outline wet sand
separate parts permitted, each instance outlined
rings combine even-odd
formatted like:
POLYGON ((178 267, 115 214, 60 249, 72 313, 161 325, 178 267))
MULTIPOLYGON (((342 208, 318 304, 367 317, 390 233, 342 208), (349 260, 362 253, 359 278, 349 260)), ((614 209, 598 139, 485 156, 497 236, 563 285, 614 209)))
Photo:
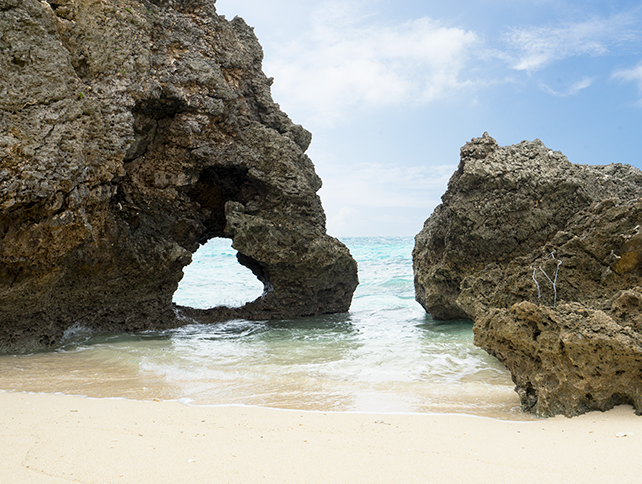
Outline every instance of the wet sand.
POLYGON ((631 407, 625 405, 605 413, 592 413, 571 419, 562 417, 527 421, 507 421, 459 415, 337 413, 289 411, 251 407, 192 407, 174 401, 148 402, 119 399, 93 399, 59 395, 12 393, 0 393, 0 482, 57 483, 190 483, 277 483, 348 483, 557 482, 638 482, 642 471, 642 417, 635 416, 631 407))

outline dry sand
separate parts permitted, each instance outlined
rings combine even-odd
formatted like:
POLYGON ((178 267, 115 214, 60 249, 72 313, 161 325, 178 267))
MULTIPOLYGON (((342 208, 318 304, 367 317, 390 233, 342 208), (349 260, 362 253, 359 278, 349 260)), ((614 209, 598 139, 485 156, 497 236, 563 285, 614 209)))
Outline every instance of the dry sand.
POLYGON ((190 407, 177 402, 145 402, 116 399, 91 399, 58 395, 0 393, 0 483, 243 483, 266 482, 293 483, 353 483, 556 482, 642 482, 642 417, 636 417, 627 405, 605 413, 592 413, 572 419, 560 417, 543 420, 514 422, 458 415, 319 413, 244 407, 190 407))

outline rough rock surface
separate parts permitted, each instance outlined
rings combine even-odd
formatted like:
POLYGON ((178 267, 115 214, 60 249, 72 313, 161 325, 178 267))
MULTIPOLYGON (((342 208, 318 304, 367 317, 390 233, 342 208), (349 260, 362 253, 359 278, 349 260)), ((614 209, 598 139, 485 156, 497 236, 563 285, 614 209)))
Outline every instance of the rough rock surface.
POLYGON ((462 147, 460 166, 452 178, 442 203, 426 222, 424 229, 416 238, 414 263, 417 298, 436 318, 473 318, 476 344, 501 360, 510 370, 524 409, 543 416, 556 414, 575 415, 592 410, 606 410, 618 404, 629 403, 642 413, 642 201, 642 172, 628 165, 587 166, 571 164, 561 153, 548 150, 539 140, 501 148, 486 134, 462 147))
POLYGON ((26 351, 58 344, 67 328, 77 324, 103 331, 128 331, 177 326, 184 322, 180 308, 172 307, 172 296, 194 251, 211 237, 231 237, 240 262, 250 268, 265 285, 264 296, 240 309, 183 310, 203 322, 234 317, 253 319, 282 318, 346 311, 357 283, 357 266, 345 246, 325 233, 325 216, 317 192, 322 184, 305 152, 312 138, 309 132, 292 122, 271 99, 270 81, 261 70, 262 50, 252 30, 239 18, 229 21, 216 15, 213 0, 155 0, 136 2, 120 0, 0 0, 0 351, 26 351))

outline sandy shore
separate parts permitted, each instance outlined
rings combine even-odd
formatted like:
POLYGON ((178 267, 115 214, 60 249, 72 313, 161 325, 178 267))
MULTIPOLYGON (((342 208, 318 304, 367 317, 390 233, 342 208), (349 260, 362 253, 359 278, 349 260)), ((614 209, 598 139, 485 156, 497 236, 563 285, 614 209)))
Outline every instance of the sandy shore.
POLYGON ((336 413, 314 413, 243 407, 191 407, 175 402, 144 402, 114 399, 93 399, 56 395, 0 393, 0 481, 10 483, 241 483, 265 482, 296 483, 523 482, 639 482, 642 471, 642 417, 636 417, 627 405, 605 413, 593 413, 571 419, 560 417, 537 421, 513 422, 457 415, 391 415, 336 413))

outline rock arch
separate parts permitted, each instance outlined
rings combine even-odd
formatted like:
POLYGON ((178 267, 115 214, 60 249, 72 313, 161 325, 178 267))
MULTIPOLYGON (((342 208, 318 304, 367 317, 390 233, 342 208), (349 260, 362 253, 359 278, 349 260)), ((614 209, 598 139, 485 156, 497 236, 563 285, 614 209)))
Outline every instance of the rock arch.
POLYGON ((184 274, 173 297, 173 302, 178 305, 202 309, 206 309, 224 305, 233 308, 237 308, 260 297, 264 292, 264 286, 249 268, 239 263, 238 258, 238 252, 232 248, 230 239, 217 237, 209 240, 198 249, 192 256, 192 262, 182 270, 184 274))
POLYGON ((135 7, 119 0, 92 2, 26 0, 6 3, 0 11, 3 28, 0 53, 0 92, 9 93, 0 100, 0 349, 7 352, 55 346, 66 328, 76 323, 101 331, 133 331, 182 325, 181 315, 207 322, 236 317, 252 319, 287 318, 348 310, 357 281, 357 266, 344 245, 326 234, 324 213, 317 193, 322 184, 305 152, 312 136, 289 119, 270 98, 270 83, 261 70, 262 50, 251 29, 239 17, 229 22, 216 15, 213 1, 146 2, 135 7), (219 236, 231 238, 241 263, 249 267, 266 286, 265 296, 239 309, 215 308, 205 311, 172 306, 172 296, 191 256, 205 240, 219 236))

